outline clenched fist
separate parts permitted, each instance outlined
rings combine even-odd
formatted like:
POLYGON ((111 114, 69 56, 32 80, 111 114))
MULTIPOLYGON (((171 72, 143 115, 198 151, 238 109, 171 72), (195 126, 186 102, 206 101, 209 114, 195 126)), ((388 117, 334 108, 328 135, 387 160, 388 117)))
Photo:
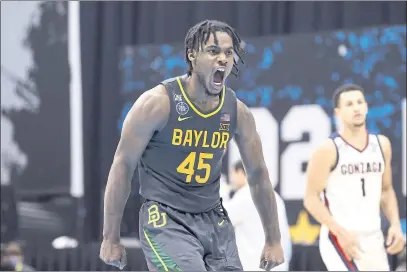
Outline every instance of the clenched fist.
POLYGON ((405 247, 406 241, 403 234, 400 224, 394 224, 396 225, 391 225, 388 231, 387 237, 386 241, 387 253, 393 255, 397 254, 402 251, 405 247))
POLYGON ((284 253, 282 247, 280 243, 272 244, 273 245, 269 244, 266 243, 263 250, 260 263, 260 268, 269 271, 273 268, 283 263, 284 263, 284 253))
POLYGON ((121 270, 124 268, 127 263, 127 259, 126 252, 124 246, 119 243, 114 243, 110 241, 104 239, 101 245, 100 254, 99 256, 102 261, 109 265, 115 266, 121 270))

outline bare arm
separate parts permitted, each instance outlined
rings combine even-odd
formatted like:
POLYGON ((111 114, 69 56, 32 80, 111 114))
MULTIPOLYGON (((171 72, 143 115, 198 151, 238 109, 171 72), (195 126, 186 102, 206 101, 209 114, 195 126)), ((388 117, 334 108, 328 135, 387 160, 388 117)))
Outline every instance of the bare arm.
POLYGON ((246 172, 253 201, 256 207, 262 222, 266 241, 267 244, 275 244, 280 242, 281 235, 280 234, 276 201, 274 192, 264 160, 261 142, 258 134, 253 116, 249 109, 240 101, 238 101, 237 108, 237 129, 235 137, 246 172))
POLYGON ((325 188, 331 169, 336 162, 336 147, 332 140, 329 139, 321 145, 313 154, 308 164, 307 171, 306 190, 304 200, 304 206, 313 217, 320 223, 326 225, 335 235, 340 230, 339 225, 334 220, 325 204, 320 198, 321 194, 325 188))
POLYGON ((120 226, 125 206, 131 190, 131 180, 135 169, 141 156, 144 151, 154 132, 162 128, 167 121, 169 110, 169 102, 168 97, 165 93, 165 88, 160 85, 142 94, 130 110, 124 122, 121 137, 117 147, 109 174, 104 197, 104 221, 103 238, 117 244, 120 239, 120 226))
POLYGON ((382 135, 379 135, 379 139, 382 149, 384 155, 385 163, 385 170, 383 174, 382 184, 381 207, 385 215, 389 221, 391 225, 396 225, 400 226, 400 222, 398 205, 396 195, 393 187, 392 180, 392 170, 391 166, 392 154, 391 144, 388 138, 382 135))

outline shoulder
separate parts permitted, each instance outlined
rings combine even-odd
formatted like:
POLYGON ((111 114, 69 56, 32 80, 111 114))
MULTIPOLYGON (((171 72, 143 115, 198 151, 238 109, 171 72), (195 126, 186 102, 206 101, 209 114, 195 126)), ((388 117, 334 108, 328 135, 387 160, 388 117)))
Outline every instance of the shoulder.
POLYGON ((140 106, 148 112, 164 114, 167 113, 168 115, 170 108, 170 101, 165 87, 161 84, 145 92, 137 99, 136 103, 140 103, 141 105, 140 106))
POLYGON ((247 110, 248 110, 248 108, 241 100, 237 99, 237 108, 239 113, 240 111, 243 112, 247 110))
POLYGON ((380 134, 378 134, 377 137, 380 145, 384 148, 386 147, 387 148, 391 147, 391 143, 388 137, 384 135, 380 134))
POLYGON ((319 151, 325 153, 329 153, 336 152, 336 146, 334 140, 336 138, 327 138, 317 147, 317 151, 319 151))
POLYGON ((230 87, 226 86, 226 94, 228 94, 237 99, 236 92, 230 87))
POLYGON ((252 112, 250 110, 243 102, 238 99, 237 100, 237 111, 238 123, 240 122, 244 122, 248 120, 252 120, 253 118, 252 112))
POLYGON ((392 150, 391 146, 391 142, 390 142, 389 138, 384 135, 379 134, 377 137, 379 144, 383 152, 386 156, 391 154, 391 150, 392 150))
POLYGON ((170 101, 165 87, 161 84, 153 88, 144 92, 135 102, 127 117, 131 119, 132 118, 142 119, 145 121, 147 120, 152 122, 160 127, 165 124, 168 118, 170 111, 170 101))
POLYGON ((171 83, 177 83, 178 85, 178 79, 183 79, 184 76, 177 76, 175 77, 169 78, 163 81, 162 81, 160 85, 164 85, 164 86, 171 83))
POLYGON ((323 141, 316 149, 313 155, 313 158, 320 160, 327 160, 331 161, 332 160, 336 160, 337 154, 337 148, 334 142, 334 138, 332 138, 330 137, 323 141))
POLYGON ((230 106, 232 104, 235 109, 236 109, 238 99, 234 90, 227 86, 225 86, 224 99, 227 104, 228 102, 230 106))
POLYGON ((337 148, 332 138, 327 138, 316 147, 311 156, 311 158, 308 163, 307 169, 307 173, 311 176, 310 180, 316 180, 317 183, 322 182, 326 182, 326 179, 321 180, 323 173, 328 174, 329 171, 333 171, 337 166, 339 161, 339 156, 337 148))
POLYGON ((249 134, 256 130, 255 127, 256 127, 254 118, 252 113, 248 107, 241 101, 237 98, 237 119, 236 134, 238 135, 249 134))

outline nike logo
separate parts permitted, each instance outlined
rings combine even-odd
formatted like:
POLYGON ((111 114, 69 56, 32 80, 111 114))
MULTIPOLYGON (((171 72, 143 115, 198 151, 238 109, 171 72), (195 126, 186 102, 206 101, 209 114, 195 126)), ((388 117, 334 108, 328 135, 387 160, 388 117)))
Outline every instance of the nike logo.
POLYGON ((222 222, 218 222, 218 226, 222 226, 224 222, 224 220, 220 221, 222 222))
POLYGON ((179 120, 180 122, 191 118, 194 116, 184 117, 179 116, 178 118, 178 122, 179 120))

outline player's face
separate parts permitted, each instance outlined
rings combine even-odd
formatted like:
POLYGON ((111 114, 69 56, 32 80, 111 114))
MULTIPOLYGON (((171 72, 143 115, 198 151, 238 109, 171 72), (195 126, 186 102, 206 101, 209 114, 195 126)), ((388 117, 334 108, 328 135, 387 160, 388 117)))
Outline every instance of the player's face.
POLYGON ((194 72, 197 74, 200 81, 205 87, 209 94, 214 95, 218 95, 223 88, 225 80, 230 73, 233 67, 234 59, 233 42, 228 33, 219 31, 215 32, 216 40, 213 34, 211 34, 207 42, 198 53, 195 62, 194 72))
POLYGON ((366 120, 366 116, 368 111, 368 107, 364 95, 361 91, 356 90, 354 91, 348 91, 341 94, 339 98, 339 103, 338 107, 336 111, 337 116, 347 125, 355 127, 360 127, 364 125, 366 120))

